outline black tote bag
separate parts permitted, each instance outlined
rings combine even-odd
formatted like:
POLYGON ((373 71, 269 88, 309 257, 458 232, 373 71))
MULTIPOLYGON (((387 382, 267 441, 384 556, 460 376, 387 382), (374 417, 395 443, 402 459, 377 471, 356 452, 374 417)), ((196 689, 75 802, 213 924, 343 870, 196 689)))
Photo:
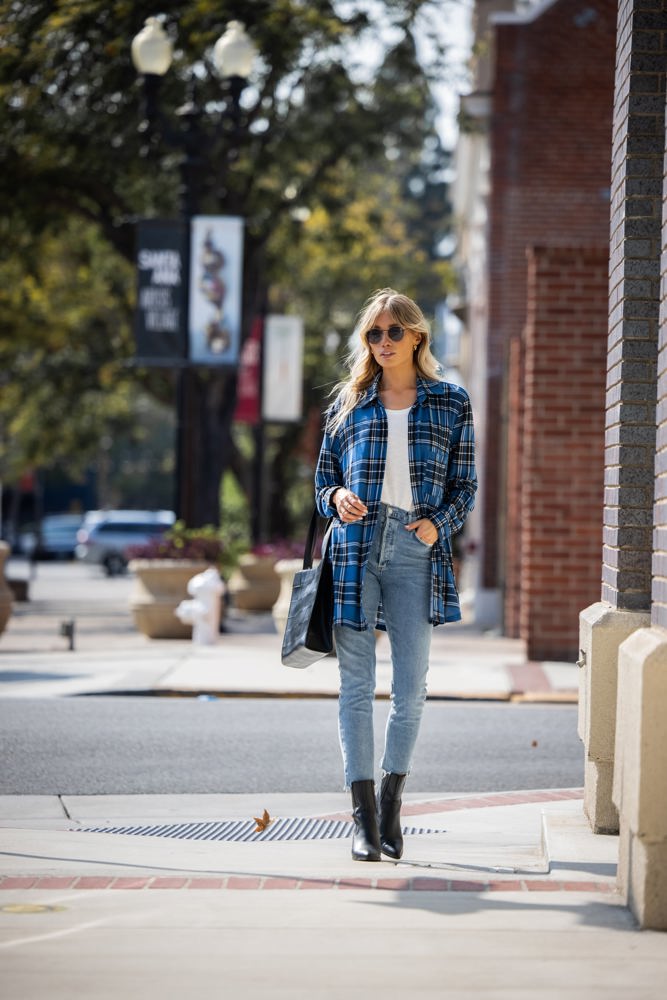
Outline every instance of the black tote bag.
POLYGON ((316 509, 312 516, 307 538, 302 569, 295 574, 287 622, 282 644, 281 661, 284 666, 304 668, 333 652, 333 579, 331 562, 327 550, 333 523, 329 518, 322 544, 322 557, 317 567, 312 566, 318 516, 316 509))

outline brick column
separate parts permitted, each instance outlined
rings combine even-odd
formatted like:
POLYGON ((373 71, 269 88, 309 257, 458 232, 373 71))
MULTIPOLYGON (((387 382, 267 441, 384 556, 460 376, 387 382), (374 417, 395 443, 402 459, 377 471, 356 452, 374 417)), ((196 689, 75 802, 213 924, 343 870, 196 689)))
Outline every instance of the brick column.
POLYGON ((598 248, 532 247, 528 257, 528 320, 525 333, 524 419, 523 423, 521 511, 520 635, 526 640, 528 660, 575 660, 578 646, 577 616, 582 604, 599 594, 599 561, 604 462, 604 363, 607 342, 606 319, 608 252, 606 245, 598 248))
MULTIPOLYGON (((667 756, 662 717, 657 735, 650 718, 658 710, 664 713, 667 694, 660 663, 667 662, 667 634, 642 627, 650 623, 651 595, 663 592, 659 582, 652 583, 652 550, 654 479, 660 460, 655 458, 660 259, 662 244, 662 197, 665 145, 665 68, 667 64, 667 0, 619 0, 613 146, 610 284, 610 333, 607 385, 607 430, 602 602, 582 611, 580 642, 587 663, 581 679, 580 732, 586 745, 585 808, 595 830, 621 828, 619 884, 643 926, 667 926, 667 879, 657 874, 667 855, 667 828, 661 828, 667 808, 655 810, 654 802, 665 803, 664 787, 656 783, 656 763, 667 756)), ((656 518, 662 517, 660 485, 656 494, 656 518)), ((656 540, 661 539, 660 522, 656 521, 656 540)))
POLYGON ((613 798, 619 810, 620 841, 618 875, 619 888, 642 927, 667 930, 667 731, 664 720, 667 713, 667 171, 667 143, 665 89, 667 58, 667 0, 650 4, 636 0, 633 6, 632 49, 646 73, 653 66, 653 73, 645 82, 645 94, 651 103, 643 102, 646 138, 651 140, 645 194, 654 212, 646 232, 653 252, 651 321, 659 324, 659 337, 653 538, 651 627, 638 630, 620 646, 618 670, 618 701, 613 798), (658 272, 662 274, 661 297, 658 288, 658 272))
POLYGON ((659 0, 621 0, 619 11, 612 161, 609 345, 607 379, 606 454, 602 600, 620 609, 649 611, 651 591, 651 551, 654 465, 659 262, 661 239, 660 212, 664 122, 664 102, 659 90, 664 76, 664 57, 655 49, 662 36, 657 23, 653 32, 651 21, 660 22, 659 0), (633 25, 640 12, 642 16, 640 29, 633 25))

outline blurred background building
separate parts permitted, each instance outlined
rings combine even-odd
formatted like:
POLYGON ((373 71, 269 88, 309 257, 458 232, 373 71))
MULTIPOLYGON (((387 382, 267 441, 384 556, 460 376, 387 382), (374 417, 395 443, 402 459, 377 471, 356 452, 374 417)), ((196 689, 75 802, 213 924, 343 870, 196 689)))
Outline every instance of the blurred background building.
POLYGON ((556 0, 528 5, 499 0, 480 0, 475 4, 471 92, 461 99, 452 201, 458 236, 456 258, 461 290, 457 310, 465 325, 465 378, 475 400, 481 492, 466 533, 467 583, 472 589, 475 621, 526 639, 529 659, 565 659, 577 654, 577 610, 599 594, 599 556, 602 540, 604 413, 611 144, 616 10, 607 0, 556 0))
POLYGON ((641 926, 667 929, 667 735, 663 724, 667 693, 667 377, 667 144, 666 140, 667 4, 662 0, 549 0, 520 8, 494 0, 475 3, 472 90, 462 98, 453 200, 458 229, 457 263, 462 294, 456 310, 464 322, 464 371, 477 411, 481 495, 466 541, 475 558, 468 566, 476 620, 525 639, 529 659, 576 659, 581 668, 579 732, 585 747, 585 811, 595 832, 620 832, 618 885, 641 926))

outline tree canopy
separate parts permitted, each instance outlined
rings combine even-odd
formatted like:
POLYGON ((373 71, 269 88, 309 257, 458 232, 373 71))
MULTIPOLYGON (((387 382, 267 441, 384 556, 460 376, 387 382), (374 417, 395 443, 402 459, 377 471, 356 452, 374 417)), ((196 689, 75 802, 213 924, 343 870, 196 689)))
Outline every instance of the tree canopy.
MULTIPOLYGON (((332 312, 348 316, 375 286, 396 283, 431 308, 446 290, 447 271, 433 252, 446 220, 445 154, 437 141, 427 68, 418 61, 415 32, 433 6, 426 0, 380 0, 372 4, 318 0, 162 0, 160 15, 175 44, 173 67, 161 83, 162 128, 142 131, 142 88, 129 57, 130 40, 156 10, 152 3, 123 0, 0 0, 0 196, 4 216, 0 255, 0 355, 6 375, 0 411, 0 460, 9 475, 48 457, 89 454, 105 427, 130 419, 129 392, 138 374, 125 365, 132 351, 134 225, 140 216, 174 216, 179 210, 181 150, 169 138, 183 127, 183 104, 196 101, 199 161, 195 178, 200 212, 243 214, 246 220, 246 321, 266 295, 280 307, 304 313, 308 335, 307 377, 316 386, 334 374, 340 351, 325 352, 322 331, 332 328, 332 312), (243 95, 240 116, 233 118, 229 84, 215 77, 209 52, 227 22, 242 19, 260 52, 260 63, 243 95), (368 45, 379 52, 376 72, 368 72, 368 45)), ((441 48, 435 43, 432 72, 441 72, 441 48)), ((229 421, 229 403, 219 422, 229 421)))

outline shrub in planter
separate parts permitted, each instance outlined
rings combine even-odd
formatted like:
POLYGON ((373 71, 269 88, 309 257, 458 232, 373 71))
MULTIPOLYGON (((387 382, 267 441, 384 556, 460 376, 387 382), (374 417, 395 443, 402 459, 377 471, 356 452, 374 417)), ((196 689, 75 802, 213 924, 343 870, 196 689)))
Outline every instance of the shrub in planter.
POLYGON ((221 565, 223 561, 224 547, 216 528, 210 525, 202 528, 194 529, 187 529, 182 521, 177 521, 173 527, 161 536, 141 545, 131 546, 127 549, 128 559, 175 560, 187 560, 207 563, 209 565, 221 565))

